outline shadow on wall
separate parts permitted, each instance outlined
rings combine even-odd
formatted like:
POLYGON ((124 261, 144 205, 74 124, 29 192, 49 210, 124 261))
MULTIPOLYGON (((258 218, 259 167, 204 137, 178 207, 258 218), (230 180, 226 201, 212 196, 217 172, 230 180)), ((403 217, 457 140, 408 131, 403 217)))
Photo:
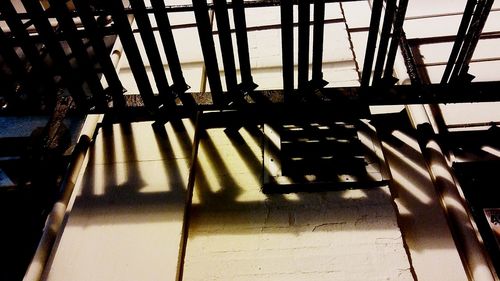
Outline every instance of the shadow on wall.
MULTIPOLYGON (((325 274, 329 278, 342 278, 341 274, 355 276, 355 272, 368 272, 391 276, 391 280, 411 280, 411 275, 393 205, 393 200, 387 187, 325 192, 278 194, 268 195, 261 192, 264 170, 262 145, 266 138, 259 125, 249 126, 233 130, 218 128, 207 129, 201 137, 198 155, 198 166, 195 183, 187 248, 185 273, 186 280, 203 280, 195 276, 200 271, 196 264, 206 257, 211 257, 214 263, 207 275, 217 274, 216 263, 224 264, 229 257, 222 253, 234 251, 249 254, 238 261, 242 263, 246 260, 254 273, 260 267, 271 277, 275 269, 265 269, 268 263, 260 251, 271 251, 290 268, 280 273, 291 274, 299 270, 307 271, 316 267, 308 261, 325 261, 318 264, 321 268, 342 267, 325 274), (404 278, 397 278, 398 274, 403 274, 404 278)), ((154 133, 149 123, 104 125, 89 153, 89 161, 80 192, 72 209, 67 226, 73 229, 94 229, 85 235, 98 238, 82 243, 90 248, 99 240, 113 239, 113 248, 128 240, 123 232, 110 232, 111 227, 121 228, 125 232, 150 237, 150 233, 143 233, 146 227, 155 240, 169 233, 179 233, 183 219, 187 181, 190 166, 194 129, 193 123, 189 119, 167 124, 165 130, 154 133), (164 224, 177 225, 173 228, 157 228, 164 224), (115 235, 112 239, 101 236, 115 235)), ((392 154, 390 160, 399 165, 409 181, 416 181, 424 177, 415 165, 406 163, 405 156, 414 157, 418 154, 415 150, 412 154, 392 154)), ((177 254, 176 250, 165 247, 164 243, 157 242, 162 250, 177 254)), ((439 249, 447 246, 436 242, 428 246, 439 249)), ((239 273, 227 270, 234 278, 238 279, 239 273)), ((148 254, 161 250, 156 248, 147 249, 148 254)), ((316 273, 309 272, 307 276, 314 279, 316 273)), ((171 240, 170 245, 179 243, 171 240)), ((403 147, 395 147, 396 152, 403 147)), ((269 147, 277 152, 277 148, 269 147)))
MULTIPOLYGON (((290 226, 305 227, 315 231, 379 229, 395 227, 391 195, 382 189, 351 190, 332 192, 282 194, 266 195, 260 191, 263 180, 263 159, 262 144, 265 136, 259 126, 247 126, 229 133, 220 128, 206 130, 201 139, 198 157, 199 165, 196 176, 194 202, 192 209, 192 227, 216 228, 229 232, 277 231, 265 226, 271 221, 290 226), (300 209, 309 211, 303 216, 294 211, 300 209)), ((126 224, 166 220, 165 211, 172 211, 177 214, 170 219, 178 220, 178 211, 183 209, 194 134, 193 124, 189 119, 166 124, 165 130, 154 133, 151 127, 140 123, 103 125, 96 142, 89 152, 90 160, 86 170, 80 193, 73 212, 92 212, 92 220, 84 223, 97 224, 103 223, 126 224)), ((384 120, 384 131, 380 133, 393 176, 392 190, 398 189, 398 196, 411 197, 413 202, 419 202, 420 206, 413 206, 420 212, 434 213, 439 206, 433 202, 435 191, 429 188, 430 180, 410 128, 397 124, 391 124, 384 120)), ((443 231, 429 223, 426 229, 411 229, 410 233, 429 233, 427 244, 431 249, 448 247, 434 231, 443 231)), ((412 228, 415 215, 411 212, 407 214, 401 212, 400 223, 405 227, 412 228)), ((435 224, 442 224, 439 218, 435 217, 435 224)))
MULTIPOLYGON (((126 224, 167 219, 164 215, 167 210, 177 211, 184 208, 184 204, 194 131, 192 122, 186 119, 181 121, 167 124, 164 131, 153 132, 150 126, 138 123, 126 124, 104 125, 99 133, 95 144, 89 152, 89 161, 80 192, 73 208, 72 217, 79 213, 92 213, 92 220, 85 223, 97 224, 101 223, 126 224)), ((313 227, 323 223, 325 217, 338 217, 331 224, 335 224, 349 214, 355 214, 360 208, 367 209, 379 203, 390 204, 390 195, 385 192, 365 190, 334 192, 282 194, 266 195, 261 192, 264 171, 262 145, 265 136, 259 126, 247 126, 235 131, 226 131, 222 128, 208 129, 201 139, 198 157, 199 165, 196 176, 194 200, 192 216, 195 222, 199 216, 204 225, 217 224, 230 225, 244 225, 249 222, 248 216, 253 216, 252 211, 264 212, 262 224, 278 210, 291 210, 299 208, 314 210, 314 214, 306 221, 286 215, 286 222, 298 225, 307 224, 313 227), (231 209, 232 219, 203 219, 207 210, 218 212, 231 209), (316 217, 320 221, 315 223, 316 217)), ((394 219, 390 214, 379 214, 371 212, 374 216, 359 219, 373 222, 373 227, 384 228, 383 217, 387 217, 388 223, 394 219)), ((352 226, 341 223, 342 229, 355 229, 354 221, 352 226)), ((321 225, 315 231, 328 229, 321 225)), ((269 147, 272 151, 278 148, 269 147)))

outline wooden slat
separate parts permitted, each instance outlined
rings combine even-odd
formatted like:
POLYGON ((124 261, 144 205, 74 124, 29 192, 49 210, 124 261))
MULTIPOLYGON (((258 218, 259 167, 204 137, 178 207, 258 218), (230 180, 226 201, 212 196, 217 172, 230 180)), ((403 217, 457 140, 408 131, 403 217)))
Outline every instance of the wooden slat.
POLYGON ((228 92, 233 93, 237 92, 237 83, 234 53, 232 42, 229 20, 228 13, 228 8, 226 0, 214 0, 215 15, 217 20, 218 34, 222 56, 226 85, 228 92))
POLYGON ((113 108, 118 109, 125 107, 125 100, 123 96, 123 87, 121 82, 111 60, 109 53, 104 42, 104 36, 101 28, 99 28, 93 14, 93 12, 88 4, 88 0, 73 0, 81 20, 84 25, 87 34, 92 45, 93 49, 108 83, 113 101, 113 108))
POLYGON ((175 98, 167 79, 165 70, 155 38, 152 29, 151 23, 148 16, 144 2, 141 0, 131 0, 130 2, 135 13, 135 17, 140 33, 141 38, 145 47, 146 54, 148 58, 156 85, 158 89, 162 104, 167 108, 173 109, 175 106, 175 98))
POLYGON ((376 85, 381 82, 382 74, 384 66, 386 59, 387 50, 388 46, 395 15, 396 7, 396 0, 386 0, 386 6, 383 24, 379 44, 373 77, 373 81, 374 85, 376 85))
POLYGON ((48 89, 46 95, 51 96, 49 95, 55 96, 55 92, 57 91, 57 87, 52 76, 53 74, 51 70, 44 62, 40 53, 34 42, 26 30, 19 16, 10 1, 0 1, 0 11, 4 18, 12 33, 15 37, 28 61, 31 65, 33 69, 32 73, 37 76, 39 75, 42 79, 40 79, 48 89))
POLYGON ((294 89, 294 74, 293 39, 293 4, 292 0, 281 0, 280 3, 281 27, 281 33, 282 55, 283 77, 283 88, 286 96, 290 97, 294 89))
POLYGON ((303 90, 307 88, 309 73, 309 47, 310 25, 310 5, 308 0, 299 0, 298 7, 298 20, 299 24, 298 31, 298 89, 303 90))
POLYGON ((85 75, 78 69, 73 69, 65 52, 58 40, 52 27, 44 13, 43 9, 39 2, 35 0, 22 0, 23 4, 28 12, 32 17, 33 23, 39 33, 42 37, 50 55, 54 62, 54 65, 63 79, 63 83, 68 89, 79 108, 85 111, 90 108, 84 92, 82 88, 83 84, 82 77, 85 75))
POLYGON ((127 16, 124 12, 124 7, 121 0, 111 0, 106 2, 109 6, 113 19, 115 25, 120 38, 132 72, 138 87, 145 106, 151 110, 156 111, 158 108, 150 82, 148 78, 144 64, 140 54, 140 52, 136 42, 127 16))
POLYGON ((394 23, 393 33, 392 37, 387 56, 387 59, 383 78, 386 80, 392 79, 393 73, 394 64, 401 35, 408 4, 408 0, 400 0, 399 2, 398 9, 394 23))
POLYGON ((251 68, 248 41, 246 20, 244 2, 243 0, 233 0, 232 3, 233 16, 235 25, 237 45, 238 54, 242 87, 244 91, 252 90, 258 87, 254 83, 251 73, 251 68))
POLYGON ((222 87, 220 79, 219 71, 212 32, 212 29, 208 12, 208 8, 206 0, 193 0, 193 5, 198 31, 198 32, 203 54, 206 72, 212 96, 214 103, 220 105, 224 103, 222 92, 222 87))
POLYGON ((370 82, 371 75, 377 40, 381 15, 383 4, 383 0, 374 0, 372 8, 372 12, 370 22, 370 27, 367 42, 367 44, 361 80, 361 86, 365 87, 369 86, 370 82))
POLYGON ((152 7, 159 30, 164 49, 168 62, 168 64, 173 81, 172 89, 178 93, 182 93, 186 91, 189 87, 186 83, 183 75, 178 53, 169 19, 165 5, 164 0, 151 0, 152 7))
POLYGON ((87 83, 93 94, 93 98, 98 111, 107 108, 107 102, 104 95, 104 90, 96 71, 93 66, 89 55, 81 39, 77 33, 77 28, 65 3, 59 0, 52 0, 50 1, 51 8, 56 16, 60 26, 62 27, 63 33, 72 51, 72 53, 75 57, 87 83))
POLYGON ((325 10, 325 4, 324 0, 314 0, 314 19, 313 42, 312 70, 312 82, 315 86, 319 87, 324 86, 322 69, 323 61, 324 30, 325 20, 324 22, 325 10))

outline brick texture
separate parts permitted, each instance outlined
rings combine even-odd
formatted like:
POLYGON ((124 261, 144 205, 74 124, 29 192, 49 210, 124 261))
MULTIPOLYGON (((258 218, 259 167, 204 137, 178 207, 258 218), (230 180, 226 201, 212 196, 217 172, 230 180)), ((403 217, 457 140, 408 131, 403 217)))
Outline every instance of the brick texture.
POLYGON ((413 280, 388 188, 384 187, 376 189, 266 196, 260 192, 259 180, 247 180, 255 176, 250 172, 258 166, 258 142, 231 142, 222 130, 210 130, 200 147, 200 174, 198 175, 185 260, 184 280, 393 280, 413 280), (241 156, 251 157, 250 151, 256 152, 254 159, 247 159, 241 156), (206 161, 205 154, 210 154, 212 161, 206 161), (246 154, 237 153, 246 150, 246 154))

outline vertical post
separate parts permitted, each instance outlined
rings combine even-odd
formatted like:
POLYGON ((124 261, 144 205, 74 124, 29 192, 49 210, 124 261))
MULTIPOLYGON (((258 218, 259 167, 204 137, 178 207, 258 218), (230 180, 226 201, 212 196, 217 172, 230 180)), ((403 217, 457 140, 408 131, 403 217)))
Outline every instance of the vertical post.
POLYGON ((225 79, 228 92, 232 93, 234 94, 237 90, 237 83, 234 53, 232 42, 229 19, 228 14, 228 8, 226 0, 214 0, 214 4, 215 14, 217 22, 218 34, 221 50, 222 54, 223 54, 222 58, 224 67, 225 79))
POLYGON ((407 9, 408 4, 408 0, 400 0, 394 24, 393 33, 387 56, 387 59, 383 78, 389 81, 389 80, 393 78, 393 72, 394 64, 396 56, 400 38, 403 28, 404 21, 407 9))
POLYGON ((394 19, 394 15, 396 8, 396 0, 386 0, 386 6, 385 13, 379 45, 373 76, 373 84, 376 85, 381 82, 382 74, 386 57, 387 51, 389 44, 389 40, 391 31, 393 24, 394 19))
POLYGON ((472 18, 472 17, 477 0, 468 0, 465 8, 463 14, 461 21, 451 53, 441 80, 441 84, 447 84, 449 79, 453 68, 455 64, 466 35, 468 27, 472 18))
POLYGON ((38 0, 22 0, 22 2, 27 11, 30 15, 37 30, 41 36, 48 50, 50 55, 59 71, 60 74, 65 84, 76 103, 78 108, 84 111, 88 110, 92 105, 88 103, 86 96, 82 88, 83 82, 84 82, 82 78, 84 76, 79 69, 73 69, 54 31, 54 30, 46 17, 45 17, 43 9, 38 0))
POLYGON ((87 51, 80 37, 77 32, 77 28, 70 13, 67 8, 65 1, 55 0, 50 0, 51 9, 54 13, 63 31, 63 34, 71 49, 73 54, 75 57, 79 66, 80 66, 86 80, 94 96, 97 108, 100 110, 107 108, 107 102, 104 95, 104 91, 102 85, 92 64, 87 51))
POLYGON ((33 72, 40 75, 42 79, 39 79, 51 90, 52 98, 55 98, 57 87, 54 81, 53 74, 44 62, 33 40, 25 29, 21 19, 10 1, 0 1, 0 11, 15 38, 20 45, 23 52, 33 68, 33 72))
POLYGON ((462 51, 460 55, 458 60, 461 64, 453 70, 453 72, 450 79, 454 82, 466 75, 469 69, 469 65, 483 29, 490 12, 492 5, 494 1, 490 0, 486 0, 480 2, 477 7, 477 12, 472 21, 471 26, 469 31, 470 35, 468 39, 469 44, 462 51), (476 20, 476 15, 478 15, 476 20))
POLYGON ((24 86, 29 88, 30 86, 28 82, 27 76, 28 74, 25 68, 25 64, 21 60, 17 54, 15 50, 13 45, 11 44, 10 40, 0 27, 0 54, 8 66, 11 70, 15 80, 22 82, 24 86))
POLYGON ((290 97, 293 91, 294 87, 294 75, 293 38, 293 4, 292 0, 280 0, 281 23, 282 51, 283 80, 283 86, 285 97, 285 102, 289 96, 290 97))
POLYGON ((247 31, 246 20, 243 0, 233 0, 232 3, 233 14, 235 26, 236 34, 237 46, 240 69, 242 87, 244 91, 254 90, 257 86, 254 83, 251 73, 251 68, 249 51, 247 31))
POLYGON ((145 105, 149 110, 156 111, 158 108, 152 88, 150 83, 135 39, 127 16, 125 13, 123 4, 121 0, 110 0, 106 2, 109 6, 115 26, 119 35, 126 55, 133 75, 140 90, 140 93, 145 105))
POLYGON ((314 5, 314 19, 313 42, 313 46, 312 69, 312 82, 316 87, 321 88, 326 85, 327 82, 323 80, 322 66, 323 62, 323 54, 324 32, 325 0, 315 0, 314 5))
POLYGON ((160 100, 163 105, 172 110, 176 107, 174 94, 172 92, 169 86, 165 71, 154 35, 147 11, 143 0, 130 0, 139 30, 151 68, 156 85, 159 91, 160 100))
POLYGON ((91 9, 86 0, 73 0, 78 12, 78 13, 86 31, 93 48, 95 54, 97 58, 109 85, 113 102, 113 108, 117 108, 119 109, 125 107, 125 100, 123 96, 123 86, 114 67, 106 47, 103 40, 104 36, 102 30, 98 26, 91 9))
POLYGON ((159 29, 160 35, 163 45, 165 54, 167 58, 170 71, 173 81, 172 90, 177 93, 182 93, 186 91, 189 87, 186 83, 183 75, 179 58, 173 35, 172 30, 165 5, 164 0, 151 0, 154 15, 159 29))
POLYGON ((205 65, 206 73, 209 83, 214 104, 220 105, 224 103, 224 98, 222 94, 222 88, 217 60, 210 21, 208 13, 208 8, 206 0, 193 0, 193 7, 197 25, 205 65))
POLYGON ((298 5, 298 70, 298 90, 304 90, 307 88, 309 69, 309 47, 310 25, 310 5, 309 0, 299 0, 298 5))
POLYGON ((376 46, 382 9, 383 5, 383 0, 374 0, 373 4, 371 17, 370 22, 370 27, 367 42, 367 44, 361 80, 361 86, 365 87, 369 86, 371 75, 376 46))

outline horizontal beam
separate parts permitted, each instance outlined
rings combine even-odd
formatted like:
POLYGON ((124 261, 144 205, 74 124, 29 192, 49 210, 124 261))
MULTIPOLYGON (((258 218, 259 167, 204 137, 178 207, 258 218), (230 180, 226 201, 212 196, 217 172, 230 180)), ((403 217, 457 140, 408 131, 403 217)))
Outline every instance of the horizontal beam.
MULTIPOLYGON (((434 84, 417 86, 409 85, 398 85, 391 87, 375 87, 371 86, 366 88, 354 87, 349 87, 335 88, 331 87, 322 89, 321 94, 329 100, 320 102, 316 101, 304 102, 296 104, 300 107, 332 106, 345 105, 390 105, 423 104, 460 103, 491 102, 500 101, 500 81, 494 82, 480 82, 458 85, 446 85, 434 84)), ((267 99, 269 103, 248 103, 241 106, 242 108, 249 107, 262 107, 279 105, 290 106, 295 104, 291 102, 284 102, 284 94, 283 90, 263 90, 253 92, 258 96, 267 99)), ((220 107, 215 107, 210 104, 200 104, 200 109, 238 109, 239 107, 230 106, 220 107)), ((193 93, 194 98, 201 95, 193 93)))
MULTIPOLYGON (((257 8, 266 7, 279 6, 281 0, 253 0, 249 1, 244 1, 244 8, 257 8)), ((166 5, 165 7, 167 12, 189 12, 194 10, 193 5, 189 4, 181 5, 166 5)), ((324 3, 331 3, 350 2, 367 1, 365 0, 325 0, 324 3)), ((26 13, 18 13, 21 19, 30 19, 30 16, 26 13)), ((154 13, 154 7, 147 6, 146 12, 150 14, 154 13)), ((135 14, 131 8, 125 8, 124 12, 127 14, 135 14)), ((97 16, 102 14, 103 10, 98 9, 93 13, 97 16)), ((209 9, 213 9, 215 5, 211 3, 207 5, 209 9)), ((233 6, 233 2, 228 2, 228 8, 232 9, 233 6)), ((55 17, 50 11, 47 13, 49 17, 55 17)), ((298 4, 298 0, 292 0, 293 4, 296 5, 298 4)), ((73 13, 73 17, 78 17, 77 13, 73 13)), ((0 15, 0 20, 4 20, 3 15, 0 15)), ((314 0, 309 0, 310 4, 314 3, 314 0)))
MULTIPOLYGON (((462 85, 446 85, 434 84, 418 86, 406 85, 398 85, 390 88, 376 87, 359 88, 361 87, 325 88, 320 91, 324 96, 329 98, 329 101, 318 102, 316 101, 297 103, 283 101, 285 94, 283 90, 268 90, 254 91, 254 95, 260 96, 262 100, 269 101, 264 103, 249 103, 237 106, 216 106, 211 103, 203 103, 202 101, 210 100, 199 93, 190 93, 200 106, 199 110, 262 108, 281 106, 296 106, 304 108, 327 107, 335 106, 336 107, 364 105, 390 105, 423 104, 458 103, 489 102, 500 101, 500 94, 498 90, 500 87, 500 82, 479 82, 462 85)), ((137 109, 141 107, 141 103, 134 102, 137 109)), ((126 96, 128 99, 133 97, 126 96)))
MULTIPOLYGON (((239 104, 238 106, 232 105, 216 105, 207 102, 206 96, 211 93, 185 93, 193 96, 193 98, 199 106, 195 109, 179 106, 179 116, 191 116, 193 110, 216 110, 220 109, 227 110, 257 110, 257 114, 261 112, 271 112, 276 109, 287 108, 305 112, 319 108, 338 108, 345 117, 357 113, 349 109, 377 105, 433 104, 462 103, 491 102, 500 101, 500 94, 498 90, 500 86, 500 82, 494 82, 478 82, 460 85, 446 85, 434 84, 417 86, 409 85, 399 85, 388 88, 380 87, 372 87, 362 88, 358 87, 326 88, 321 90, 322 95, 328 98, 328 101, 315 101, 296 103, 283 101, 285 94, 283 90, 268 90, 254 91, 252 96, 258 96, 260 101, 266 102, 239 104)), ((148 114, 140 95, 125 95, 126 105, 122 114, 136 113, 143 117, 148 114)), ((0 115, 16 115, 16 112, 4 112, 0 115)), ((113 108, 108 112, 113 114, 113 108)), ((100 113, 95 110, 91 113, 100 113)))
MULTIPOLYGON (((369 117, 368 105, 391 105, 441 103, 463 103, 500 101, 500 95, 497 90, 500 86, 500 82, 479 82, 468 85, 456 86, 444 86, 437 84, 418 86, 406 85, 397 86, 390 88, 382 88, 368 87, 363 89, 359 87, 341 88, 325 88, 321 91, 332 99, 328 102, 304 102, 300 103, 284 102, 284 92, 280 90, 257 91, 253 93, 266 98, 271 102, 265 103, 255 103, 239 104, 235 106, 221 106, 207 103, 198 105, 197 110, 208 111, 228 110, 234 112, 231 118, 225 118, 224 125, 213 123, 214 127, 247 125, 270 120, 287 120, 299 118, 303 120, 310 118, 323 118, 331 120, 351 120, 369 117)), ((155 116, 150 116, 145 108, 139 103, 134 103, 137 107, 125 109, 126 114, 121 113, 115 114, 111 111, 107 115, 110 122, 120 122, 124 120, 154 120, 155 116)), ((177 118, 188 117, 193 115, 192 109, 179 106, 177 118)), ((207 99, 199 99, 200 94, 194 93, 194 98, 199 102, 207 99)), ((126 96, 131 99, 134 96, 126 96)))
MULTIPOLYGON (((279 29, 281 28, 281 24, 271 24, 267 25, 261 25, 245 27, 247 32, 252 32, 268 30, 279 29)), ((119 32, 112 26, 108 27, 104 27, 99 29, 99 36, 116 36, 119 32)), ((171 26, 171 29, 174 30, 192 28, 196 28, 197 26, 195 22, 191 23, 176 24, 171 26)), ((85 30, 78 30, 77 33, 81 39, 87 39, 95 37, 95 35, 85 30)), ((346 21, 342 18, 334 18, 332 19, 324 19, 324 25, 343 23, 346 21)), ((34 31, 29 33, 30 39, 37 43, 41 43, 42 39, 39 34, 34 31)), ((14 38, 7 38, 8 42, 15 46, 19 46, 20 43, 14 38)), ((57 38, 61 41, 66 41, 66 37, 61 33, 56 33, 57 38)), ((368 31, 368 29, 360 28, 362 29, 349 29, 348 32, 359 32, 368 31)), ((152 26, 151 30, 154 32, 161 32, 161 26, 152 26)), ((141 29, 136 28, 132 29, 132 33, 139 33, 141 29)), ((213 35, 218 35, 219 31, 214 29, 212 32, 213 35)), ((232 33, 237 33, 237 30, 234 28, 229 30, 232 33)), ((298 27, 298 22, 294 22, 292 27, 298 27)), ((310 21, 309 24, 310 26, 314 25, 314 21, 310 21)), ((7 35, 11 35, 9 31, 3 33, 7 35)), ((444 42, 453 41, 453 39, 446 39, 448 40, 444 42)), ((449 36, 445 37, 448 38, 449 36)))
MULTIPOLYGON (((412 46, 416 46, 430 44, 435 44, 453 42, 456 40, 456 35, 450 35, 448 36, 424 37, 425 38, 415 38, 407 39, 409 44, 412 46)), ((496 39, 500 38, 500 31, 494 31, 490 32, 484 32, 479 36, 480 40, 483 40, 496 39)))

